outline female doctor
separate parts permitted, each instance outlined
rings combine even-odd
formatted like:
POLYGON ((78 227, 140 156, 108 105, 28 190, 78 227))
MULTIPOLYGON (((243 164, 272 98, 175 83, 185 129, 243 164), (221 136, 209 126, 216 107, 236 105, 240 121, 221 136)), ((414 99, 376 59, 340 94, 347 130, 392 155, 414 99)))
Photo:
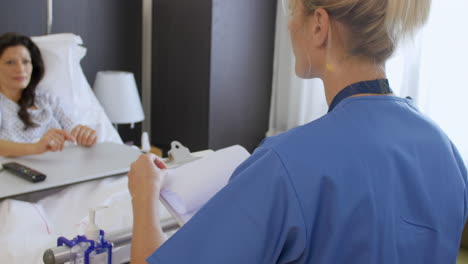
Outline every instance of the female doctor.
POLYGON ((266 140, 233 174, 227 186, 219 192, 185 225, 166 242, 159 225, 157 200, 164 177, 164 165, 152 155, 141 156, 132 166, 129 176, 129 187, 133 200, 134 228, 132 243, 132 263, 234 263, 345 263, 349 264, 402 263, 455 263, 459 248, 460 238, 467 214, 467 173, 462 160, 455 147, 441 129, 419 111, 412 101, 394 96, 386 78, 384 66, 401 38, 412 36, 417 29, 425 23, 429 12, 430 0, 293 0, 290 6, 292 14, 288 25, 296 59, 296 74, 303 78, 319 78, 323 80, 329 112, 322 118, 266 140))
POLYGON ((44 75, 44 65, 40 51, 33 41, 28 37, 12 33, 6 33, 0 36, 0 156, 17 156, 39 154, 48 151, 58 151, 63 149, 65 141, 73 141, 81 145, 88 146, 95 145, 97 138, 95 130, 83 125, 77 124, 67 113, 60 103, 59 99, 51 94, 43 93, 36 93, 36 87, 44 75))

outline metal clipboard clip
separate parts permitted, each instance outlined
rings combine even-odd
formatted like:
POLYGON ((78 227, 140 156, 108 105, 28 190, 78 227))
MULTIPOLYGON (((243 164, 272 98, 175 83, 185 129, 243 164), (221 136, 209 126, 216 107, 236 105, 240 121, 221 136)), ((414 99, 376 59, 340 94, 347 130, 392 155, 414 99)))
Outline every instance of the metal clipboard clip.
POLYGON ((189 162, 199 159, 201 157, 196 157, 191 154, 189 149, 181 144, 181 143, 177 141, 173 141, 172 143, 171 141, 171 148, 168 152, 168 158, 164 159, 166 164, 169 169, 178 167, 189 162))

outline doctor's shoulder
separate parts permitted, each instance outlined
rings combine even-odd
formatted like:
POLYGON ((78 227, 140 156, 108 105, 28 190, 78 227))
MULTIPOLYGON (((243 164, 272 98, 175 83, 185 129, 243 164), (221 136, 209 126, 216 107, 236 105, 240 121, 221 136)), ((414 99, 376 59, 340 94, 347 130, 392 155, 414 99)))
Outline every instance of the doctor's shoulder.
POLYGON ((336 132, 336 121, 334 116, 330 113, 315 120, 288 130, 282 133, 264 139, 260 146, 274 149, 280 152, 285 149, 294 148, 301 146, 307 147, 311 146, 315 146, 317 147, 325 144, 329 144, 333 136, 336 132))

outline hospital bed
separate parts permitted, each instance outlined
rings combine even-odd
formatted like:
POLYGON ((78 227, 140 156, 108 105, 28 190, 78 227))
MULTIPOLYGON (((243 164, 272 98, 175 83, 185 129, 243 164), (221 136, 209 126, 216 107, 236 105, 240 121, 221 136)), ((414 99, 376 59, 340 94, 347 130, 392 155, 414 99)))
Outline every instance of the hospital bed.
MULTIPOLYGON (((58 236, 63 236, 71 239, 77 235, 82 234, 88 222, 88 209, 103 206, 107 207, 97 213, 97 224, 109 234, 113 233, 119 242, 119 246, 126 247, 123 251, 128 259, 129 245, 129 231, 132 225, 131 201, 127 186, 127 176, 123 174, 119 176, 73 185, 57 190, 29 194, 7 199, 0 200, 0 263, 43 263, 42 258, 45 251, 55 247, 58 236)), ((81 69, 80 62, 86 53, 80 37, 72 34, 59 34, 32 38, 40 48, 46 68, 45 76, 38 87, 38 91, 48 91, 60 97, 75 119, 81 123, 96 129, 98 136, 98 142, 113 142, 122 144, 120 137, 110 122, 95 96, 81 69)), ((166 230, 177 228, 172 217, 161 204, 160 209, 161 218, 166 230)))

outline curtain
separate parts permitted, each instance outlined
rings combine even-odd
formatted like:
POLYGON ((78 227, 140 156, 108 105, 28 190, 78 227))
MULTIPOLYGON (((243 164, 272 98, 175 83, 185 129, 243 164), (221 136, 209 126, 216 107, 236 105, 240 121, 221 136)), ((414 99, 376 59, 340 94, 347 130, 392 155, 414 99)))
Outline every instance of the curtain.
MULTIPOLYGON (((428 24, 424 28, 417 36, 401 44, 395 54, 386 64, 386 71, 392 88, 396 94, 403 97, 411 96, 420 109, 441 127, 458 148, 465 161, 468 162, 468 99, 468 63, 468 30, 464 29, 468 23, 468 19, 464 13, 468 8, 468 0, 451 0, 450 4, 442 0, 433 0, 428 24)), ((294 60, 287 27, 287 18, 284 14, 282 3, 278 0, 274 69, 269 128, 266 136, 271 136, 314 120, 324 115, 328 108, 326 104, 322 81, 318 80, 302 80, 296 77, 294 70, 294 60)))
POLYGON ((420 84, 421 96, 420 105, 423 111, 439 124, 459 149, 466 164, 468 161, 468 80, 468 32, 466 28, 468 21, 466 14, 468 7, 468 0, 453 0, 449 1, 435 0, 433 3, 431 16, 423 35, 422 52, 420 64, 420 84))
POLYGON ((451 0, 449 6, 446 1, 436 0, 432 1, 431 12, 428 23, 414 41, 401 46, 394 57, 387 63, 387 74, 393 86, 401 96, 409 95, 414 98, 421 111, 434 120, 457 146, 466 163, 468 162, 468 105, 466 101, 468 97, 468 83, 465 79, 468 75, 468 32, 464 27, 468 22, 465 13, 468 8, 468 0, 451 0))
POLYGON ((294 67, 295 63, 287 27, 287 20, 281 0, 279 0, 277 10, 275 50, 272 94, 270 112, 269 129, 266 136, 272 136, 281 133, 299 125, 301 125, 316 119, 325 114, 328 108, 326 102, 324 93, 323 84, 320 80, 304 80, 296 77, 294 67))

